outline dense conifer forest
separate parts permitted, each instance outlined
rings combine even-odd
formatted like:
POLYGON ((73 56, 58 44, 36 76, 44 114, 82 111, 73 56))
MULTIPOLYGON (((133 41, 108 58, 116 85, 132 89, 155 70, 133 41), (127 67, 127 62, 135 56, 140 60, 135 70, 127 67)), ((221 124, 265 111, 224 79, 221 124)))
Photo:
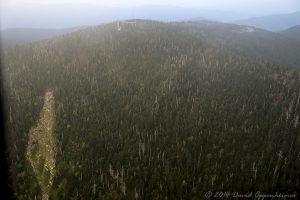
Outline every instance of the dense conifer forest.
POLYGON ((43 185, 48 185, 51 175, 45 169, 45 160, 37 159, 36 163, 41 166, 36 174, 26 154, 28 150, 29 133, 32 127, 36 127, 41 115, 47 91, 53 94, 55 120, 53 129, 55 161, 55 172, 51 188, 47 191, 50 199, 205 199, 204 195, 208 191, 238 192, 243 193, 259 191, 263 193, 281 192, 292 194, 300 190, 300 70, 294 65, 283 65, 288 61, 276 62, 267 56, 263 58, 234 49, 221 42, 213 42, 203 35, 200 28, 189 23, 163 23, 151 21, 137 20, 135 24, 121 24, 121 30, 117 29, 116 23, 92 27, 63 36, 31 44, 4 49, 3 55, 4 63, 3 74, 4 78, 7 137, 9 141, 10 169, 15 199, 45 199, 42 194, 43 185))

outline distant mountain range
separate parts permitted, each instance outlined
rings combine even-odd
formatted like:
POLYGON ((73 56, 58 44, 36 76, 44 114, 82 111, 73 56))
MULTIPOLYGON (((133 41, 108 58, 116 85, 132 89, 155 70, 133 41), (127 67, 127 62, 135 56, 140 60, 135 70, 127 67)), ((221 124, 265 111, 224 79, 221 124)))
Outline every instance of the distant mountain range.
POLYGON ((273 15, 261 17, 259 17, 247 19, 235 21, 234 23, 238 24, 243 25, 253 26, 272 31, 276 32, 281 31, 287 29, 296 25, 300 25, 300 11, 289 14, 273 15))
POLYGON ((271 15, 261 17, 262 13, 251 14, 249 13, 225 11, 196 8, 190 8, 166 5, 164 6, 152 5, 148 5, 133 7, 106 7, 98 5, 79 4, 67 5, 49 5, 47 6, 27 4, 13 7, 3 8, 1 11, 1 30, 12 28, 27 27, 49 29, 63 29, 71 27, 94 25, 98 25, 112 22, 116 20, 137 19, 145 19, 168 22, 179 21, 184 21, 198 19, 206 19, 210 20, 258 27, 264 29, 272 31, 281 31, 296 25, 300 25, 300 11, 289 14, 271 15))
MULTIPOLYGON (((264 59, 275 64, 293 67, 298 67, 300 64, 300 44, 299 40, 295 40, 299 35, 300 26, 278 33, 276 33, 257 28, 247 26, 224 23, 205 20, 198 18, 183 22, 172 22, 186 28, 183 30, 190 31, 186 34, 194 37, 196 36, 201 40, 203 40, 217 47, 224 47, 232 51, 256 58, 264 59)), ((84 28, 85 27, 76 27, 78 28, 62 29, 8 29, 2 32, 2 44, 5 46, 13 46, 17 44, 24 44, 64 35, 84 28)))
POLYGON ((62 5, 58 6, 54 5, 45 6, 29 5, 20 5, 11 10, 11 8, 3 9, 1 15, 2 23, 1 21, 2 30, 10 28, 26 27, 37 28, 66 28, 87 25, 97 25, 111 22, 117 20, 123 20, 136 18, 137 19, 145 19, 161 21, 184 21, 189 19, 201 17, 207 19, 225 22, 231 22, 243 18, 247 18, 253 16, 242 12, 238 13, 234 12, 214 10, 209 10, 197 8, 189 8, 173 6, 167 6, 148 5, 129 8, 113 7, 105 7, 97 5, 87 5, 75 4, 73 5, 62 5))
POLYGON ((85 27, 75 27, 77 28, 59 29, 47 29, 27 28, 18 28, 8 29, 1 31, 1 44, 4 46, 11 46, 29 43, 51 38, 69 33, 76 31, 85 27))
POLYGON ((280 32, 282 34, 285 36, 290 38, 293 39, 300 41, 300 25, 295 26, 293 27, 280 32))

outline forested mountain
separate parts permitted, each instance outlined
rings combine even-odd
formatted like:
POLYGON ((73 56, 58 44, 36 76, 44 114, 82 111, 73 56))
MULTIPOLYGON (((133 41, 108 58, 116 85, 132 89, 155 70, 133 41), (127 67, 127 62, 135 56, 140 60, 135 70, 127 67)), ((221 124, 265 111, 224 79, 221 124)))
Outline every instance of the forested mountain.
POLYGON ((180 25, 185 27, 184 32, 200 39, 208 42, 218 48, 225 48, 230 51, 250 57, 254 59, 262 59, 280 65, 299 68, 300 64, 300 42, 294 41, 284 37, 280 34, 253 27, 209 21, 202 20, 198 21, 193 21, 186 23, 181 23, 180 25))
POLYGON ((83 27, 75 27, 77 28, 59 29, 45 29, 25 28, 21 28, 7 29, 0 32, 1 42, 2 46, 11 46, 29 43, 38 41, 62 35, 73 32, 85 28, 83 27))
POLYGON ((266 16, 262 17, 258 17, 247 19, 235 21, 235 23, 242 25, 254 26, 260 28, 272 31, 278 32, 287 29, 296 25, 300 25, 300 11, 289 14, 283 14, 266 16))
MULTIPOLYGON (((232 32, 232 27, 218 25, 219 30, 198 22, 164 23, 142 20, 135 20, 136 24, 116 23, 92 27, 49 40, 7 49, 3 52, 4 62, 3 74, 4 78, 7 135, 10 145, 11 176, 16 199, 46 199, 46 194, 51 199, 204 199, 206 192, 224 191, 244 193, 255 191, 268 194, 278 192, 293 194, 300 189, 300 128, 299 123, 300 105, 300 72, 298 68, 264 59, 260 59, 239 49, 244 47, 246 35, 254 41, 252 29, 241 27, 232 32), (54 153, 43 159, 36 154, 43 151, 39 146, 42 142, 33 139, 45 130, 55 138, 48 147, 54 153), (227 37, 236 37, 237 44, 225 37, 228 32, 233 33, 227 37), (224 31, 223 36, 217 35, 220 29, 224 31), (46 168, 47 163, 52 163, 50 169, 46 168), (213 43, 214 37, 219 39, 213 43)), ((264 31, 253 29, 259 32, 264 36, 264 31)))
POLYGON ((299 25, 292 27, 286 30, 279 32, 282 34, 287 37, 291 38, 292 39, 296 39, 294 40, 300 41, 300 25, 299 25))

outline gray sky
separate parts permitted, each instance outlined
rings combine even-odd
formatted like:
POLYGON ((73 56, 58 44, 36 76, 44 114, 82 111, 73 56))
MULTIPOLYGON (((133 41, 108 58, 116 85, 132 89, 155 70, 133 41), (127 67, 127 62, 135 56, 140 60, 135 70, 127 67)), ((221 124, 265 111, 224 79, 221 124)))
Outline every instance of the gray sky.
POLYGON ((50 4, 74 4, 78 3, 83 4, 97 4, 105 6, 113 7, 118 6, 126 6, 133 7, 131 6, 150 5, 170 5, 186 7, 193 7, 210 9, 219 10, 223 10, 239 12, 248 12, 252 13, 256 12, 263 13, 285 13, 300 10, 300 0, 1 0, 3 4, 5 4, 9 6, 25 4, 41 4, 45 5, 50 4))

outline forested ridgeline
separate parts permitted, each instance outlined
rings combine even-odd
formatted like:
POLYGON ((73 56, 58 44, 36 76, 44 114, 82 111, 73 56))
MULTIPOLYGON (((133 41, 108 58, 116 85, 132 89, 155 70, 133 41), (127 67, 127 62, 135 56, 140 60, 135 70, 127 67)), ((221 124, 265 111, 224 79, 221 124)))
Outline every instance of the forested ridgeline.
POLYGON ((11 176, 16 199, 28 199, 41 198, 41 190, 26 155, 29 130, 37 123, 43 104, 45 91, 52 89, 55 100, 55 116, 54 135, 56 139, 56 174, 49 195, 51 199, 202 199, 207 191, 237 191, 242 193, 251 191, 272 192, 278 191, 293 193, 300 189, 300 128, 299 123, 300 105, 300 84, 299 69, 281 66, 249 57, 211 44, 181 25, 138 20, 135 24, 123 24, 119 32, 115 23, 89 28, 64 36, 28 45, 18 46, 4 51, 4 84, 6 91, 6 122, 8 129, 7 135, 10 141, 11 176))

